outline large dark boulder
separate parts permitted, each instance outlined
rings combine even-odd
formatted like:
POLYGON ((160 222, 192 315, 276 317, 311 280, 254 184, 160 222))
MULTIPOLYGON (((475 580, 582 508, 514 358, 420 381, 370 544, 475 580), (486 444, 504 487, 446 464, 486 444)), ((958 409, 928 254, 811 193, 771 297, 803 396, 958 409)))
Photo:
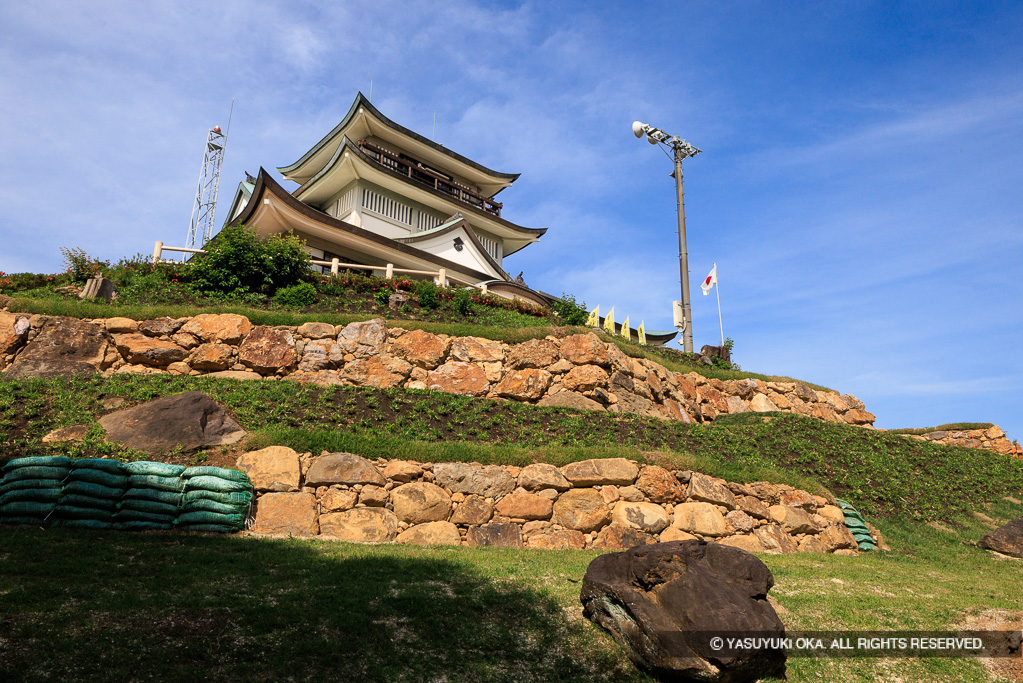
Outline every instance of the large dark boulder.
POLYGON ((211 397, 201 392, 195 391, 163 398, 101 417, 99 423, 107 431, 107 440, 120 443, 127 447, 152 453, 163 453, 180 449, 185 452, 190 452, 206 447, 234 444, 247 434, 238 423, 218 404, 211 397))
POLYGON ((770 570, 752 554, 737 548, 694 540, 639 546, 624 552, 602 555, 591 562, 584 577, 581 595, 585 616, 612 634, 637 666, 663 681, 753 681, 759 678, 785 675, 785 649, 730 650, 711 647, 713 637, 784 638, 784 626, 767 600, 767 593, 774 583, 770 570))
POLYGON ((48 377, 69 375, 92 374, 106 368, 118 356, 111 343, 111 337, 103 328, 95 324, 67 317, 52 317, 45 321, 37 336, 27 344, 4 374, 8 378, 48 377))
POLYGON ((1010 556, 1023 558, 1023 516, 1008 523, 1000 528, 985 535, 979 542, 980 547, 1010 556))

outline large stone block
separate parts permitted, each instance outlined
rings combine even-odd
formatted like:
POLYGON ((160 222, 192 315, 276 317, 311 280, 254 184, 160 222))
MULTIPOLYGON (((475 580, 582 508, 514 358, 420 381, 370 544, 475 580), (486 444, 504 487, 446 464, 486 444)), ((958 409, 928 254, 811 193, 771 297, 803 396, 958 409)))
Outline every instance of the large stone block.
POLYGON ((460 337, 452 340, 449 352, 450 359, 467 363, 476 362, 502 362, 505 356, 503 345, 499 342, 477 337, 460 337))
POLYGON ((528 549, 558 550, 564 549, 581 550, 585 548, 585 538, 582 532, 570 529, 563 529, 559 530, 550 530, 530 536, 526 539, 525 544, 528 549))
POLYGON ((182 361, 188 357, 189 353, 184 349, 171 342, 160 340, 136 333, 115 335, 114 340, 119 353, 130 363, 158 367, 165 367, 173 363, 182 361))
POLYGON ((357 358, 366 358, 381 354, 388 337, 385 321, 381 317, 368 321, 351 323, 345 326, 338 332, 337 341, 345 352, 353 355, 357 358))
POLYGON ((216 343, 205 343, 200 345, 193 350, 189 363, 193 369, 203 371, 221 371, 226 370, 234 364, 234 347, 226 344, 216 343))
POLYGON ((612 523, 620 526, 629 527, 651 534, 658 534, 669 525, 668 515, 662 506, 651 503, 618 501, 615 505, 612 514, 612 523))
POLYGON ((608 384, 608 373, 602 368, 596 365, 577 365, 562 378, 562 387, 568 391, 579 392, 584 392, 591 391, 598 387, 606 387, 608 384))
POLYGON ((347 453, 333 453, 312 458, 309 469, 306 474, 305 485, 310 486, 350 485, 367 484, 379 486, 386 486, 386 480, 373 463, 358 455, 347 453))
POLYGON ((470 527, 466 535, 466 544, 471 547, 502 547, 519 548, 523 547, 521 528, 517 524, 507 523, 495 523, 470 527))
POLYGON ((610 522, 610 512, 599 492, 591 488, 572 489, 562 494, 553 506, 553 521, 568 529, 572 529, 585 533, 598 530, 610 522))
POLYGON ((535 463, 522 468, 518 477, 518 486, 531 491, 538 491, 546 489, 554 489, 558 491, 568 490, 572 485, 555 466, 544 463, 535 463))
POLYGON ((380 388, 391 388, 401 386, 412 372, 413 366, 409 363, 401 359, 386 355, 376 355, 365 358, 358 358, 346 364, 340 374, 341 380, 356 386, 380 388))
POLYGON ((515 370, 531 368, 536 369, 544 369, 556 363, 560 357, 560 346, 557 342, 547 339, 533 339, 519 344, 512 348, 508 356, 507 363, 508 368, 515 370))
POLYGON ((719 537, 728 535, 730 531, 724 517, 715 506, 708 503, 685 503, 674 506, 674 516, 672 527, 691 533, 707 537, 719 537))
POLYGON ((635 486, 651 501, 655 503, 675 503, 685 501, 685 490, 674 475, 664 468, 657 466, 647 466, 642 468, 635 486))
POLYGON ((408 362, 415 366, 428 370, 434 369, 443 363, 448 351, 449 341, 431 333, 420 330, 414 330, 403 335, 390 344, 390 350, 391 354, 408 362))
POLYGON ((445 521, 434 521, 415 525, 398 534, 395 541, 401 544, 422 545, 452 545, 456 546, 461 544, 461 539, 457 527, 452 523, 445 521))
POLYGON ((46 377, 92 374, 106 368, 119 357, 111 344, 111 337, 101 326, 72 318, 54 316, 46 318, 37 336, 26 344, 11 366, 3 374, 10 379, 19 378, 46 377))
POLYGON ((241 363, 262 375, 274 374, 280 370, 290 368, 296 364, 297 358, 294 336, 291 332, 263 326, 258 326, 253 328, 245 338, 238 351, 238 356, 241 363))
POLYGON ((515 478, 501 467, 494 465, 482 466, 459 463, 439 463, 434 466, 433 470, 436 482, 454 493, 476 494, 483 497, 496 499, 508 494, 515 488, 515 478))
POLYGON ((575 487, 584 487, 606 485, 628 486, 634 483, 639 472, 639 468, 635 463, 623 458, 609 458, 605 459, 593 459, 571 463, 561 468, 562 473, 575 487))
POLYGON ((607 345, 593 334, 580 334, 566 337, 561 342, 561 357, 577 365, 596 365, 608 367, 612 364, 607 345))
POLYGON ((548 371, 540 369, 521 369, 507 373, 495 388, 495 392, 502 397, 522 401, 534 401, 540 398, 546 392, 552 381, 552 375, 548 371))
POLYGON ((310 493, 294 492, 292 493, 268 493, 260 497, 257 502, 255 522, 253 532, 269 534, 287 534, 297 536, 311 536, 319 533, 315 495, 310 493))
POLYGON ((237 345, 250 333, 252 326, 249 320, 243 316, 234 314, 199 314, 181 326, 180 331, 190 334, 204 342, 215 343, 223 343, 237 345))
POLYGON ((734 495, 726 486, 724 481, 694 471, 690 479, 687 490, 687 495, 689 499, 723 506, 730 509, 734 509, 736 504, 734 495))
POLYGON ((28 317, 11 313, 0 311, 0 356, 13 353, 25 343, 30 326, 28 317))
POLYGON ((177 450, 191 452, 200 448, 233 444, 241 440, 246 434, 240 425, 218 404, 205 394, 196 391, 167 397, 106 415, 98 420, 106 432, 108 441, 120 443, 127 447, 152 453, 165 453, 177 450))
POLYGON ((812 519, 808 513, 800 509, 784 505, 777 505, 769 508, 771 520, 782 528, 788 534, 817 534, 821 529, 812 519))
POLYGON ((512 493, 502 498, 496 505, 497 514, 508 518, 526 520, 545 520, 550 518, 553 510, 553 504, 550 499, 534 494, 520 491, 512 493))
POLYGON ((391 500, 394 513, 401 521, 411 524, 417 524, 447 520, 450 514, 452 505, 451 496, 442 488, 434 484, 426 482, 414 482, 397 487, 391 491, 391 500))
POLYGON ((333 537, 341 540, 362 543, 383 543, 393 541, 397 533, 398 519, 391 511, 376 507, 353 508, 343 512, 320 515, 319 522, 321 535, 333 537))
POLYGON ((594 410, 601 411, 605 410, 604 406, 600 403, 594 400, 572 391, 562 391, 555 394, 548 394, 544 396, 538 401, 537 405, 544 407, 562 407, 580 410, 594 410))
POLYGON ((485 396, 490 388, 490 384, 483 369, 479 366, 471 363, 459 361, 449 361, 429 373, 426 380, 427 388, 432 390, 477 397, 485 396))
POLYGON ((460 525, 482 525, 488 522, 491 518, 493 514, 493 506, 482 497, 477 495, 469 495, 454 508, 450 518, 450 522, 460 525))
POLYGON ((593 541, 592 548, 600 550, 617 551, 623 551, 636 546, 654 544, 658 540, 651 534, 633 527, 613 522, 609 525, 604 527, 593 541))
POLYGON ((236 464, 237 469, 248 474, 254 489, 260 491, 285 492, 299 490, 301 479, 299 456, 292 448, 280 446, 271 446, 263 449, 246 453, 239 457, 236 464))

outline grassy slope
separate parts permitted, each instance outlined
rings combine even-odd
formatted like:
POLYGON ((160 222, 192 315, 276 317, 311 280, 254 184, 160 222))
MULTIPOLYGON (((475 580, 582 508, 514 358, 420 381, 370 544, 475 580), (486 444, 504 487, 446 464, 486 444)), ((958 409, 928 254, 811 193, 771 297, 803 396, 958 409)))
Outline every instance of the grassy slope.
MULTIPOLYGON (((280 680, 334 679, 388 681, 550 681, 650 680, 634 670, 612 639, 581 617, 580 581, 595 552, 361 546, 332 542, 218 537, 172 533, 134 534, 0 528, 0 679, 15 680, 235 679, 280 680)), ((896 552, 851 558, 813 555, 762 556, 777 580, 772 595, 787 628, 806 630, 952 630, 978 609, 1023 610, 1023 596, 1018 589, 1021 562, 999 560, 972 546, 988 527, 964 518, 959 532, 941 532, 909 522, 881 522, 896 552)), ((990 679, 976 661, 936 659, 791 659, 788 666, 788 681, 943 680, 982 681, 990 679)), ((1023 506, 1003 502, 988 512, 999 520, 1023 514, 1023 506)))
MULTIPOLYGON (((643 680, 608 636, 580 617, 579 582, 595 552, 551 552, 484 549, 438 549, 172 534, 104 534, 0 528, 0 679, 251 678, 267 680, 344 676, 372 680, 643 680)), ((999 560, 973 546, 990 527, 965 513, 981 509, 997 523, 1023 515, 1023 506, 1004 500, 1023 497, 1021 462, 981 451, 951 448, 792 416, 735 416, 712 426, 688 426, 644 418, 546 409, 422 392, 317 388, 286 382, 243 383, 205 378, 121 377, 0 383, 0 459, 39 452, 142 457, 102 443, 96 421, 103 399, 121 397, 129 404, 197 388, 226 404, 252 433, 250 446, 281 443, 303 450, 347 450, 369 456, 512 463, 622 456, 696 469, 741 481, 768 478, 851 499, 879 526, 896 552, 851 558, 807 555, 761 556, 777 577, 772 595, 790 629, 952 629, 979 608, 1023 610, 1018 561, 999 560), (42 448, 38 439, 53 428, 84 423, 94 427, 84 445, 42 448), (946 532, 920 522, 928 517, 947 520, 946 532)), ((977 662, 960 660, 795 659, 789 662, 789 680, 990 680, 977 662)), ((450 323, 430 330, 518 341, 550 330, 454 329, 450 323)), ((265 325, 302 323, 297 314, 234 309, 265 325)), ((74 309, 82 318, 121 315, 121 311, 74 309)), ((27 306, 18 310, 56 314, 73 313, 27 306)), ((142 316, 195 314, 155 309, 142 316)), ((400 321, 405 328, 436 325, 400 321)))
POLYGON ((103 413, 102 399, 120 396, 131 404, 198 388, 228 407, 252 434, 249 447, 279 444, 310 452, 349 451, 372 457, 401 457, 427 461, 452 460, 520 464, 543 460, 556 464, 593 457, 623 456, 698 470, 739 481, 770 479, 851 500, 867 515, 943 519, 974 510, 999 497, 1023 493, 1022 462, 988 451, 942 446, 894 435, 785 414, 731 416, 710 426, 685 424, 636 416, 546 408, 430 392, 319 387, 290 382, 242 382, 204 378, 123 375, 105 379, 99 377, 8 382, 0 396, 0 439, 10 457, 44 452, 40 439, 52 429, 78 424, 92 425, 92 438, 82 446, 48 447, 45 452, 66 452, 72 455, 119 454, 120 448, 102 443, 96 418, 103 413))

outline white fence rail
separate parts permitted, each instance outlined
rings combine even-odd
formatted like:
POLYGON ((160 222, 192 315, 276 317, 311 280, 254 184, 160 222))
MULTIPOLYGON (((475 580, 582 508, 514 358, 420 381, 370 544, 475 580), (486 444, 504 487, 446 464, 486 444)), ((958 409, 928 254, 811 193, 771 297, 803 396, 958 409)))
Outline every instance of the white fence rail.
MULTIPOLYGON (((480 290, 485 296, 488 292, 487 284, 477 284, 448 275, 446 269, 441 268, 437 271, 433 271, 397 268, 390 262, 383 267, 360 264, 340 262, 337 257, 329 261, 319 260, 311 260, 312 265, 331 268, 331 275, 336 276, 341 269, 378 270, 384 270, 386 279, 390 279, 396 274, 411 274, 432 276, 437 284, 448 288, 452 282, 480 290)), ((189 248, 165 246, 163 242, 157 241, 154 248, 153 257, 153 263, 179 263, 168 259, 163 259, 163 252, 172 252, 196 254, 205 254, 205 250, 189 248)))

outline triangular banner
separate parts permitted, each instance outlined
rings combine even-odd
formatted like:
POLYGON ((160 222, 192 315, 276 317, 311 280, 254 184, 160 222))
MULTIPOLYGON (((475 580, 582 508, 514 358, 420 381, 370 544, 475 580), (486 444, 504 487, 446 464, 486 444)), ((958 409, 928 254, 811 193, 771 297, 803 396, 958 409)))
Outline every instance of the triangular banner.
POLYGON ((639 343, 642 345, 646 345, 646 340, 645 333, 644 322, 641 322, 637 329, 639 343))
POLYGON ((599 309, 600 311, 599 304, 594 310, 590 312, 589 316, 586 322, 586 326, 592 328, 599 328, 600 325, 599 320, 599 309))
POLYGON ((615 335, 614 319, 614 308, 612 307, 608 313, 605 318, 603 327, 604 331, 613 336, 615 335))
POLYGON ((622 324, 621 329, 620 336, 626 339, 631 341, 631 333, 629 325, 629 317, 627 316, 622 324))

